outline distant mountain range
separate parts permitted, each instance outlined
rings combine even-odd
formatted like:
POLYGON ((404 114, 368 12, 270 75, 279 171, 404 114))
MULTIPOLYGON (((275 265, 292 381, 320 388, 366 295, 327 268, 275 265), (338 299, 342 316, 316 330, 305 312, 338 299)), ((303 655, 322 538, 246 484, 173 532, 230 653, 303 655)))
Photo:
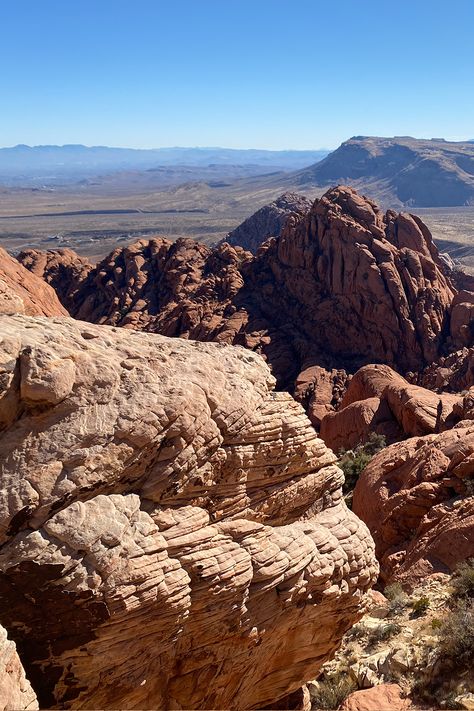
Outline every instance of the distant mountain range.
POLYGON ((388 138, 357 136, 347 141, 321 161, 276 181, 283 189, 295 188, 302 191, 317 187, 322 189, 337 184, 348 184, 388 206, 431 207, 465 206, 474 204, 474 141, 450 142, 440 139, 425 140, 408 137, 388 138))
POLYGON ((274 151, 251 149, 246 150, 221 148, 180 148, 136 149, 99 146, 89 147, 73 144, 61 146, 52 145, 36 146, 18 145, 14 147, 0 149, 0 181, 9 184, 27 183, 34 181, 52 184, 89 178, 104 173, 157 169, 169 166, 184 166, 198 169, 212 167, 216 173, 220 167, 225 175, 230 169, 246 167, 245 175, 253 175, 277 171, 291 171, 298 170, 322 159, 328 154, 328 150, 317 150, 299 151, 294 150, 274 151))

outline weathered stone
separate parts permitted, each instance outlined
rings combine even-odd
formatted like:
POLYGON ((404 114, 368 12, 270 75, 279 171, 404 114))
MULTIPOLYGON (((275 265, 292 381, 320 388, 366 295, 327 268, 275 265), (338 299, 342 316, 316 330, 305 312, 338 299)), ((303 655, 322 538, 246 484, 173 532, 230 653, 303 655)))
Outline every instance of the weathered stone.
POLYGON ((331 452, 316 435, 302 409, 288 394, 274 391, 275 382, 263 360, 244 349, 195 342, 59 319, 0 316, 0 362, 7 363, 9 376, 1 381, 4 397, 0 457, 0 621, 11 635, 42 708, 262 708, 286 697, 315 675, 366 608, 366 593, 378 573, 372 541, 365 526, 345 506, 341 491, 342 475, 331 452))

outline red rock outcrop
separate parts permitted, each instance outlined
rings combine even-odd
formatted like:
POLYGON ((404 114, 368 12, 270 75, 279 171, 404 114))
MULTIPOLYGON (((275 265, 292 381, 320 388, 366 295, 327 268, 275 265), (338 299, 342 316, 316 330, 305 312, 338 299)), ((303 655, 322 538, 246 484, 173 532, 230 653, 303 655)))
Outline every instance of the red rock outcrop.
POLYGON ((474 422, 464 420, 448 431, 423 437, 414 437, 387 447, 375 456, 360 476, 353 495, 353 509, 367 524, 375 540, 377 557, 380 563, 382 580, 386 583, 397 579, 412 585, 431 573, 453 571, 458 563, 474 555, 474 422))
POLYGON ((227 236, 225 241, 234 246, 239 246, 255 254, 263 242, 270 237, 278 237, 285 225, 289 216, 301 217, 308 213, 312 204, 307 198, 296 193, 285 193, 274 201, 262 207, 231 232, 227 236))
POLYGON ((371 432, 376 432, 385 436, 389 443, 407 436, 414 436, 438 432, 450 428, 461 419, 459 408, 462 400, 462 396, 446 393, 439 394, 432 391, 409 383, 400 375, 386 365, 368 365, 356 372, 352 379, 337 411, 326 415, 321 421, 320 436, 335 452, 343 448, 353 447, 367 440, 371 432))
POLYGON ((402 688, 397 684, 392 684, 384 683, 371 688, 353 692, 347 697, 340 707, 340 711, 407 711, 414 708, 409 699, 403 697, 402 688))
POLYGON ((342 369, 327 370, 319 366, 303 367, 296 380, 294 394, 295 399, 303 404, 310 420, 318 431, 322 420, 328 413, 335 411, 341 402, 351 377, 342 369))
POLYGON ((38 705, 35 694, 25 676, 25 673, 20 660, 17 654, 14 642, 8 639, 5 629, 0 626, 0 711, 22 711, 38 709, 38 705))
POLYGON ((380 211, 375 204, 345 186, 328 191, 305 216, 290 215, 280 237, 266 242, 254 257, 240 248, 225 243, 212 250, 191 240, 180 240, 174 244, 164 239, 144 241, 116 250, 89 272, 76 292, 72 315, 81 319, 207 341, 212 340, 244 346, 265 356, 281 386, 290 388, 307 362, 330 370, 344 368, 351 371, 372 361, 384 362, 403 371, 420 369, 437 358, 449 330, 449 313, 454 290, 426 227, 417 217, 380 211))
POLYGON ((466 347, 439 359, 426 368, 423 372, 417 375, 415 379, 421 385, 436 391, 460 392, 469 388, 474 385, 474 347, 466 348, 466 347))
POLYGON ((0 248, 0 313, 24 313, 28 315, 53 316, 67 315, 67 311, 61 304, 54 290, 41 279, 33 274, 7 253, 4 249, 0 248))
POLYGON ((20 252, 17 256, 18 261, 31 272, 51 285, 56 292, 61 302, 68 311, 74 311, 78 298, 77 292, 79 287, 93 267, 86 257, 82 257, 72 250, 67 248, 45 251, 34 249, 27 249, 20 252))
POLYGON ((274 392, 275 381, 261 358, 245 350, 87 324, 75 320, 0 316, 0 423, 0 620, 13 640, 42 708, 263 708, 297 690, 336 649, 345 631, 360 617, 377 570, 372 541, 364 524, 345 506, 341 491, 342 473, 335 465, 335 457, 316 435, 302 409, 287 393, 274 392))

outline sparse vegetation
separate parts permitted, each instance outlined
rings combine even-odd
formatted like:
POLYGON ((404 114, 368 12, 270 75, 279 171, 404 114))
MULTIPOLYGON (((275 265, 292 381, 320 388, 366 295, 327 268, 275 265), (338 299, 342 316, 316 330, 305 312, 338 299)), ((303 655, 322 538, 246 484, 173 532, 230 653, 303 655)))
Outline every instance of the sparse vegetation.
POLYGON ((357 687, 355 683, 348 674, 342 672, 330 677, 326 678, 318 682, 318 688, 316 692, 312 694, 312 709, 336 710, 351 692, 355 691, 357 687))
POLYGON ((440 630, 440 651, 442 656, 458 664, 466 665, 471 664, 474 657, 474 600, 459 600, 448 614, 440 630))
POLYGON ((386 441, 385 437, 372 431, 367 442, 359 445, 354 450, 341 450, 339 454, 339 465, 343 471, 345 476, 345 482, 343 487, 343 491, 346 495, 352 492, 360 475, 375 454, 386 446, 386 441))
POLYGON ((370 630, 368 637, 367 643, 369 647, 375 647, 378 643, 387 641, 401 632, 402 628, 400 624, 393 622, 391 623, 383 624, 374 629, 370 630))
POLYGON ((400 583, 394 583, 387 586, 384 591, 384 595, 389 601, 389 615, 392 616, 399 614, 408 606, 409 600, 400 583))
POLYGON ((453 597, 457 599, 462 598, 474 598, 474 559, 469 559, 458 566, 452 577, 451 582, 453 590, 453 597))
POLYGON ((422 596, 411 603, 413 613, 413 616, 418 617, 422 616, 426 613, 430 606, 430 601, 428 597, 422 596))

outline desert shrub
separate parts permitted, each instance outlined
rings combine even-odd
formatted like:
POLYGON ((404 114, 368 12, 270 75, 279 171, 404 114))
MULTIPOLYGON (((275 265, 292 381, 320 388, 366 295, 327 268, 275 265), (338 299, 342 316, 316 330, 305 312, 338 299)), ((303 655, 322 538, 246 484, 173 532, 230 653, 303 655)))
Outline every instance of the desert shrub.
POLYGON ((392 583, 385 588, 384 593, 385 597, 389 600, 389 615, 393 616, 394 615, 399 614, 408 606, 408 597, 404 591, 400 583, 392 583))
POLYGON ((422 596, 411 603, 413 614, 413 616, 418 617, 422 616, 426 613, 430 606, 430 602, 429 598, 425 596, 422 596))
POLYGON ((442 620, 438 618, 433 618, 431 621, 431 626, 432 630, 439 630, 441 627, 442 629, 443 624, 442 620))
POLYGON ((341 672, 331 677, 318 681, 318 689, 312 693, 312 709, 336 710, 347 697, 347 696, 358 688, 355 683, 348 674, 341 672))
POLYGON ((470 599, 465 600, 459 600, 453 608, 448 614, 440 630, 440 653, 444 658, 461 665, 471 665, 474 658, 474 601, 470 599))
POLYGON ((366 443, 358 445, 354 450, 342 450, 339 454, 339 465, 343 471, 345 476, 345 483, 342 490, 347 494, 353 490, 361 473, 365 468, 375 454, 386 446, 386 442, 385 437, 372 431, 366 443))
POLYGON ((402 627, 397 623, 387 623, 370 630, 368 637, 368 646, 374 646, 380 642, 387 641, 402 631, 402 627))
POLYGON ((451 583, 453 590, 453 598, 474 598, 474 559, 470 559, 458 565, 458 566, 451 579, 451 583))
POLYGON ((367 629, 364 624, 357 623, 346 633, 346 637, 349 639, 359 640, 364 638, 367 634, 367 629))

